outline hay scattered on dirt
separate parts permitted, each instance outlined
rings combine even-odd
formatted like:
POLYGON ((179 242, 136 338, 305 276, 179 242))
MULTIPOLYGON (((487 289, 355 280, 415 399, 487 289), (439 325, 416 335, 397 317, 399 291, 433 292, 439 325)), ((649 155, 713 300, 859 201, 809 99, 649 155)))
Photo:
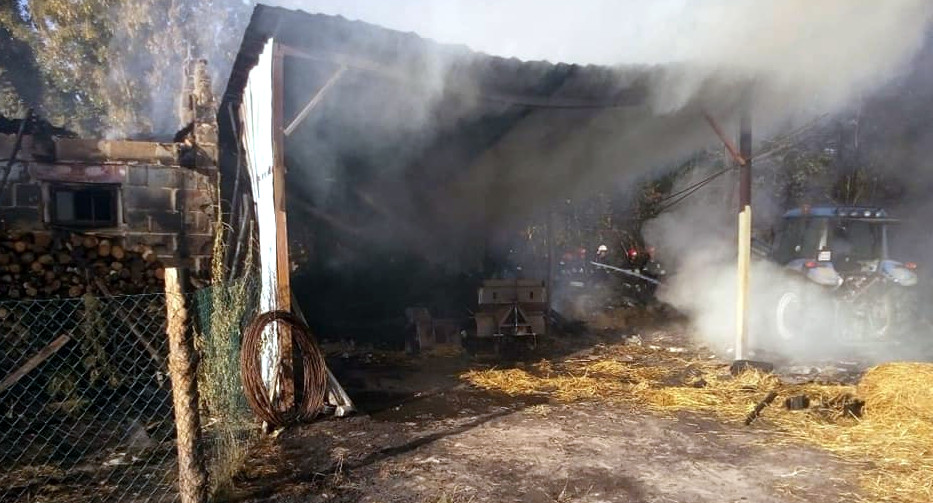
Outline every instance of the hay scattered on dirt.
POLYGON ((454 358, 462 356, 465 352, 461 344, 439 344, 422 351, 422 355, 426 357, 441 358, 454 358))
POLYGON ((786 384, 774 375, 750 371, 733 378, 725 365, 697 358, 686 359, 663 350, 632 346, 612 346, 589 359, 558 362, 543 361, 524 369, 473 370, 460 377, 476 387, 512 395, 546 395, 563 402, 590 400, 631 404, 657 412, 696 411, 710 413, 727 421, 741 424, 760 401, 773 390, 778 396, 762 413, 756 424, 775 426, 786 441, 806 441, 833 452, 845 460, 863 465, 862 487, 872 502, 925 503, 933 502, 933 385, 933 363, 889 363, 872 368, 866 373, 857 387, 838 384, 786 384), (805 394, 811 402, 808 410, 794 411, 784 407, 785 399, 805 394))

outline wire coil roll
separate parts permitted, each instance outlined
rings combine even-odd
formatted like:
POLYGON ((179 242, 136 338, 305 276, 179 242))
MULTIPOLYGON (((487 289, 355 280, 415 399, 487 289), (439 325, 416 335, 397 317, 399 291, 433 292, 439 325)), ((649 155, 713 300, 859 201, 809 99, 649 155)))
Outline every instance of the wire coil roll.
POLYGON ((270 425, 279 427, 310 420, 317 416, 323 408, 327 387, 327 372, 325 363, 320 351, 308 328, 297 315, 286 311, 268 311, 254 318, 244 331, 240 355, 241 376, 247 401, 250 407, 257 416, 270 425), (301 362, 301 369, 295 369, 295 380, 301 396, 296 396, 295 404, 286 410, 282 410, 274 404, 262 378, 261 363, 262 334, 267 326, 276 322, 290 327, 293 344, 300 354, 301 362))

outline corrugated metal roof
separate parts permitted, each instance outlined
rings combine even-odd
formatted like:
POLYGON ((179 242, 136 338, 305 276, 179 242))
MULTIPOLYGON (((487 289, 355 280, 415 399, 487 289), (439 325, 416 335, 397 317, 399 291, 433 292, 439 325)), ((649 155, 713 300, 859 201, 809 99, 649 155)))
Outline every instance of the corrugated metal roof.
POLYGON ((439 67, 444 68, 447 82, 456 83, 466 92, 475 93, 480 99, 555 108, 584 108, 638 105, 643 102, 652 70, 644 67, 617 68, 556 64, 541 61, 525 62, 512 58, 502 58, 472 51, 465 47, 439 43, 422 38, 413 33, 404 33, 344 18, 262 5, 257 5, 247 28, 224 95, 224 101, 239 102, 249 69, 253 67, 265 41, 272 37, 284 45, 304 52, 312 58, 329 59, 363 71, 382 73, 384 77, 421 76, 439 67), (542 89, 542 82, 557 77, 565 81, 556 95, 542 89))

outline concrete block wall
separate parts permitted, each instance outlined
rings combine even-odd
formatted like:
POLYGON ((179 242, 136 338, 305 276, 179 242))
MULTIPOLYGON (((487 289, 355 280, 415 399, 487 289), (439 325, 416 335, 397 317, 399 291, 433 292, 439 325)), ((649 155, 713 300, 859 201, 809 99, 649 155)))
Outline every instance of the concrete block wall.
POLYGON ((3 229, 37 232, 51 232, 56 229, 50 224, 49 187, 59 183, 104 184, 118 187, 119 220, 117 227, 85 229, 90 234, 121 240, 126 248, 139 244, 150 246, 159 258, 164 260, 178 257, 183 251, 192 258, 192 267, 205 271, 209 268, 212 245, 214 215, 213 182, 210 175, 187 168, 143 163, 109 163, 105 165, 58 163, 53 165, 30 162, 15 164, 10 174, 6 188, 0 194, 0 225, 3 229))
POLYGON ((40 185, 31 179, 24 164, 18 163, 13 165, 8 178, 6 187, 0 195, 0 225, 13 229, 33 230, 42 221, 41 198, 35 195, 41 195, 40 185))

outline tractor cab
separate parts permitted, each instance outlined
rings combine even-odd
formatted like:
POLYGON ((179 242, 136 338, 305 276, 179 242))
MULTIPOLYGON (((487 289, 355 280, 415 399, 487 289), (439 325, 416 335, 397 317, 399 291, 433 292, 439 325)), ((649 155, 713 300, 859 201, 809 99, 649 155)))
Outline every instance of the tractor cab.
POLYGON ((850 278, 868 275, 878 275, 901 286, 914 286, 917 281, 914 264, 899 262, 889 255, 889 234, 897 223, 896 219, 890 218, 885 210, 877 207, 803 207, 786 212, 781 226, 777 231, 771 253, 772 259, 789 270, 803 274, 813 282, 824 286, 838 287, 850 278))

